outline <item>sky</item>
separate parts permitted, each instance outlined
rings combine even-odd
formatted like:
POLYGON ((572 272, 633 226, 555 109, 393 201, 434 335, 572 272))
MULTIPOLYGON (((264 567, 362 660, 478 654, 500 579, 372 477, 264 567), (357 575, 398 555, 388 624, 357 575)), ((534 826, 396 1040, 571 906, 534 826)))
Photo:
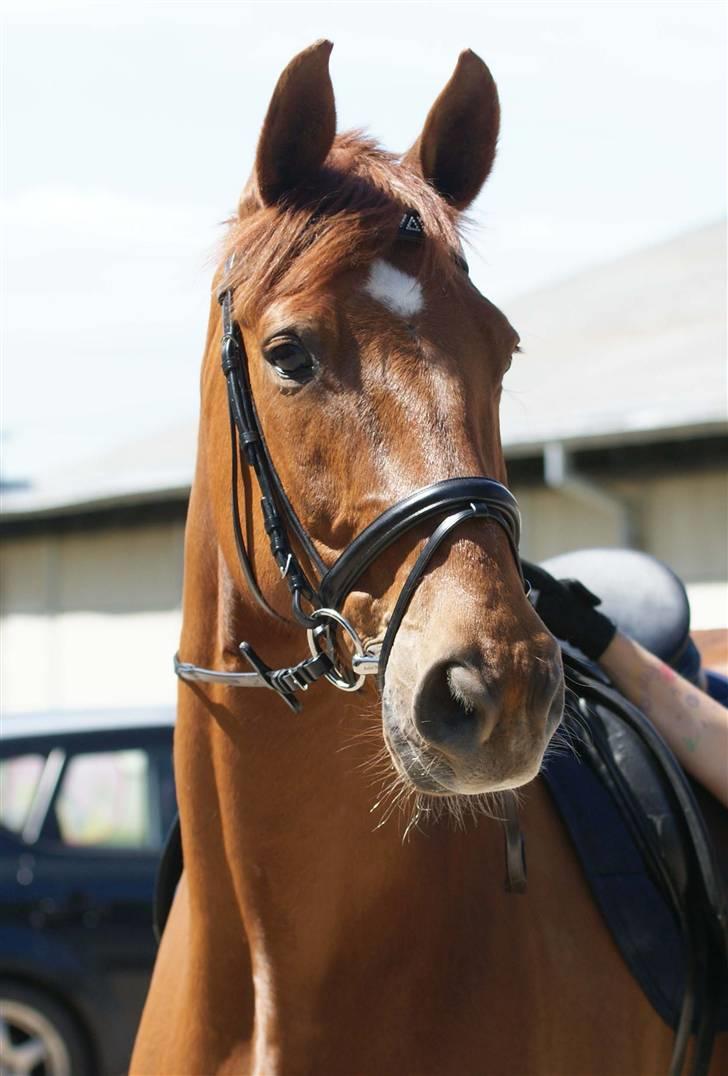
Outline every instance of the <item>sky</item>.
POLYGON ((6 3, 2 10, 2 369, 0 415, 0 477, 46 481, 84 458, 176 423, 195 420, 199 370, 209 306, 209 285, 225 221, 251 169, 259 129, 277 77, 293 54, 322 36, 335 42, 331 62, 340 129, 364 127, 390 150, 403 151, 416 139, 429 107, 445 84, 462 49, 470 46, 489 64, 500 90, 503 126, 495 169, 473 209, 469 260, 476 285, 507 313, 509 299, 589 267, 725 216, 726 5, 714 2, 480 2, 196 3, 6 3))

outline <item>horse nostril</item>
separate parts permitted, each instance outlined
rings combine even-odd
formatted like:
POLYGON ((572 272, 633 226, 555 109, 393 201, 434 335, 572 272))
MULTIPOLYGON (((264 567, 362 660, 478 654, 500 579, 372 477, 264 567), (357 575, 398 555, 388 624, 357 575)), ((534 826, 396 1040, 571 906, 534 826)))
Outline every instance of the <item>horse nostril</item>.
POLYGON ((414 714, 416 727, 424 739, 445 749, 450 748, 458 753, 475 749, 488 740, 496 721, 496 705, 482 676, 473 667, 457 662, 443 662, 433 667, 425 678, 415 700, 414 714))

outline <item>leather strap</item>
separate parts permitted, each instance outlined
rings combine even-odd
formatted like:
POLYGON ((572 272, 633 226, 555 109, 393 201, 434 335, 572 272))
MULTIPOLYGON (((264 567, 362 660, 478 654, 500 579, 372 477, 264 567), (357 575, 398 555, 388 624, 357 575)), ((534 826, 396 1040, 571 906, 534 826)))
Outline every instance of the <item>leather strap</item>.
POLYGON ((177 676, 187 682, 218 684, 238 688, 269 688, 278 694, 295 713, 301 711, 301 703, 295 696, 295 691, 305 691, 315 681, 332 673, 335 669, 331 658, 324 652, 313 655, 294 665, 275 670, 267 666, 248 643, 242 642, 240 646, 241 655, 245 658, 255 671, 251 672, 235 672, 210 669, 181 661, 176 653, 174 657, 174 669, 177 676))
POLYGON ((527 889, 527 876, 525 852, 525 844, 519 820, 517 799, 513 791, 507 791, 501 794, 505 815, 503 822, 505 853, 506 875, 505 887, 507 892, 519 894, 525 893, 527 889))
POLYGON ((323 604, 339 609, 356 582, 379 556, 403 535, 429 519, 478 503, 484 504, 500 514, 498 521, 505 529, 520 570, 518 555, 521 519, 516 499, 508 489, 496 480, 479 476, 443 480, 419 489, 387 509, 359 534, 324 575, 319 588, 323 604))
MULTIPOLYGON (((468 507, 447 516, 439 525, 421 550, 399 595, 389 621, 379 656, 378 678, 380 690, 383 690, 386 670, 394 639, 416 589, 430 561, 444 541, 458 526, 472 519, 481 518, 491 520, 499 524, 505 531, 509 538, 516 561, 520 571, 517 549, 517 530, 515 536, 511 529, 511 517, 502 510, 500 500, 492 500, 470 503, 468 507)), ((477 482, 478 480, 464 480, 468 482, 477 482)), ((479 480, 487 482, 490 486, 490 480, 479 480)))
MULTIPOLYGON (((387 664, 395 636, 415 591, 430 561, 444 540, 461 524, 477 518, 496 523, 504 530, 522 580, 523 576, 518 550, 520 535, 520 514, 516 500, 507 488, 495 480, 479 476, 444 480, 424 487, 387 509, 359 534, 324 575, 313 599, 317 606, 338 610, 359 578, 383 552, 409 531, 436 516, 448 513, 424 545, 395 604, 379 655, 377 669, 380 688, 383 688, 387 664)), ((272 671, 248 644, 241 644, 241 651, 250 664, 262 674, 218 672, 175 660, 175 671, 181 679, 241 686, 268 686, 279 692, 290 707, 292 695, 287 674, 291 669, 272 671)), ((236 492, 233 496, 233 518, 241 565, 252 592, 262 606, 279 619, 260 591, 249 564, 239 520, 236 492)), ((316 666, 318 678, 334 671, 331 662, 327 668, 316 666)), ((230 397, 231 416, 242 409, 239 401, 230 397)), ((296 581, 291 589, 295 599, 297 593, 310 586, 307 580, 299 587, 296 581)), ((233 449, 233 481, 237 488, 237 454, 233 449)), ((282 563, 284 545, 276 546, 278 563, 282 563)), ((255 446, 256 438, 251 436, 245 442, 255 446)), ((234 420, 233 427, 240 434, 240 424, 234 420)), ((314 627, 321 623, 313 620, 314 627)))
MULTIPOLYGON (((300 603, 302 596, 314 605, 318 604, 315 591, 289 541, 288 528, 295 533, 309 560, 320 573, 326 569, 284 493, 277 473, 270 459, 254 405, 247 366, 247 356, 239 329, 232 316, 232 296, 229 288, 220 293, 223 332, 221 355, 222 370, 226 379, 231 420, 241 451, 254 471, 261 495, 261 506, 271 551, 291 593, 295 618, 306 627, 314 626, 301 614, 300 603)), ((242 538, 237 501, 237 482, 233 492, 236 539, 242 551, 241 562, 255 599, 268 613, 273 612, 252 575, 249 562, 242 538)))

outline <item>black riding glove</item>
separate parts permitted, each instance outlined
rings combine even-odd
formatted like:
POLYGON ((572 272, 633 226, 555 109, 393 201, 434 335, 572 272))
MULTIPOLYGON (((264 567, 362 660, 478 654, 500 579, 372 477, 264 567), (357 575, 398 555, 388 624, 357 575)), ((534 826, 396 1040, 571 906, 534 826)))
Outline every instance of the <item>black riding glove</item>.
POLYGON ((525 573, 535 593, 534 607, 545 624, 555 636, 572 644, 594 661, 598 660, 611 642, 617 629, 614 623, 595 608, 602 601, 577 580, 571 579, 557 580, 542 568, 530 565, 525 573))

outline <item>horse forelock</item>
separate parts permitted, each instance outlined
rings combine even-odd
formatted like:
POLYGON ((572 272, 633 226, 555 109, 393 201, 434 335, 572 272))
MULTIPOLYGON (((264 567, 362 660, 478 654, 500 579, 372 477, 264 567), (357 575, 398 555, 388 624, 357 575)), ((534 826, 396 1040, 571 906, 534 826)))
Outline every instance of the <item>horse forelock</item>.
POLYGON ((347 270, 366 267, 389 250, 396 240, 404 210, 417 212, 424 226, 423 256, 419 276, 423 283, 436 276, 443 283, 455 270, 453 254, 461 249, 461 217, 419 174, 357 131, 337 135, 337 139, 315 185, 304 186, 274 206, 261 205, 249 184, 242 197, 238 216, 231 221, 224 252, 226 261, 232 256, 232 264, 221 279, 234 290, 236 315, 244 324, 253 321, 269 303, 291 294, 319 294, 335 276, 347 270))

